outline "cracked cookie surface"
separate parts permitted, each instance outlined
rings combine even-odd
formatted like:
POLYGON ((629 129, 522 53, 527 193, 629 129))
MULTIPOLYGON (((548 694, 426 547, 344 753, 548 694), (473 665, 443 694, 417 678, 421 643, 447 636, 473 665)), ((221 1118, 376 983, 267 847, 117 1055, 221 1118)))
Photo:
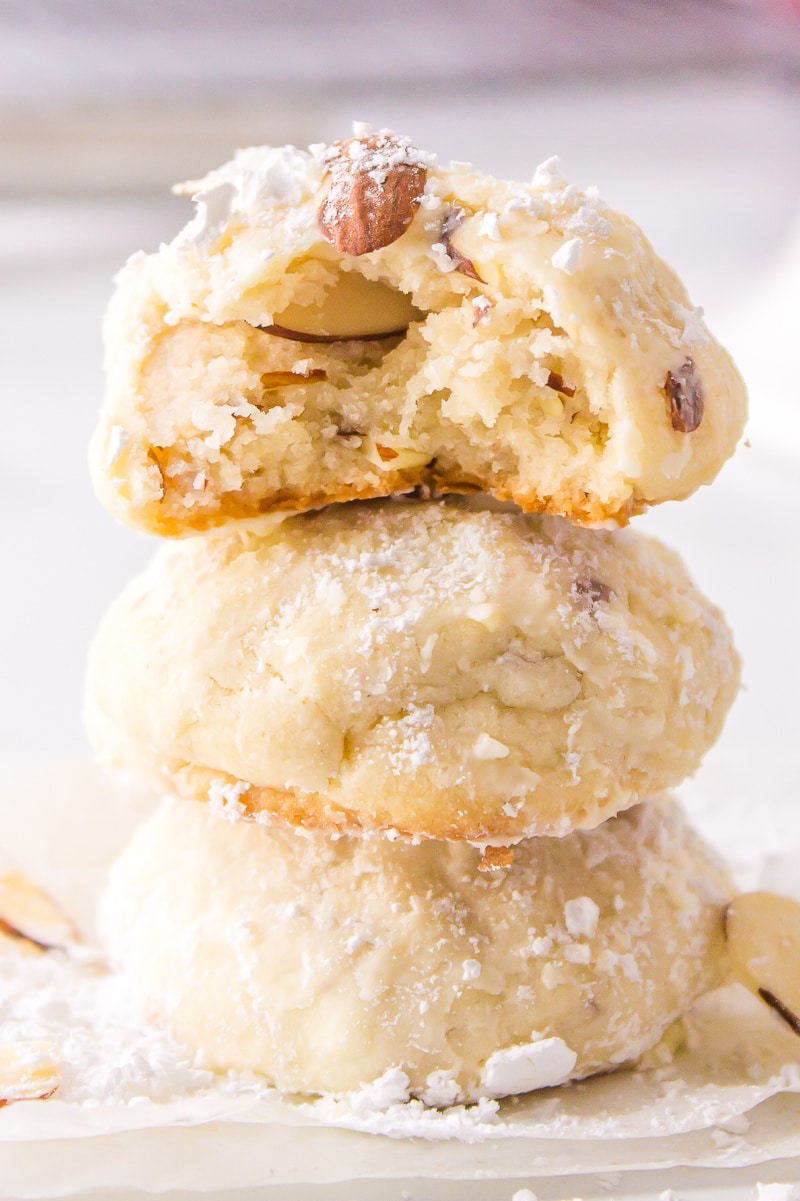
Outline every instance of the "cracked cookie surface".
POLYGON ((339 831, 378 830, 413 838, 462 839, 496 846, 591 826, 690 775, 717 735, 738 687, 738 660, 721 614, 692 584, 677 556, 658 543, 629 531, 587 531, 558 518, 502 511, 472 497, 423 502, 371 501, 290 517, 268 517, 162 547, 148 570, 128 587, 102 621, 90 654, 87 717, 90 734, 102 756, 182 795, 281 823, 339 831))

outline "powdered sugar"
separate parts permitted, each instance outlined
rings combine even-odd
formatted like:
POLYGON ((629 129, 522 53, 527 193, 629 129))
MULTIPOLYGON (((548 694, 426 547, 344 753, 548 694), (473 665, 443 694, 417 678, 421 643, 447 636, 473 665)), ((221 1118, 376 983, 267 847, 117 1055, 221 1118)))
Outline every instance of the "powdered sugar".
POLYGON ((568 181, 561 168, 561 162, 559 156, 551 156, 536 167, 532 182, 532 188, 563 188, 568 185, 568 181))
POLYGON ((403 1104, 409 1100, 409 1076, 398 1067, 388 1069, 382 1076, 367 1084, 364 1084, 360 1090, 347 1095, 347 1101, 353 1114, 359 1116, 383 1112, 395 1106, 403 1104))
POLYGON ((425 706, 410 706, 408 712, 398 720, 387 724, 387 735, 390 747, 388 757, 393 769, 399 774, 415 771, 433 759, 433 746, 430 735, 435 715, 433 705, 425 706))
POLYGON ((575 237, 565 241, 551 257, 551 265, 569 275, 574 273, 579 264, 583 247, 581 238, 575 237))
POLYGON ((355 165, 360 173, 368 175, 378 186, 382 186, 391 170, 400 166, 426 167, 435 161, 434 156, 422 151, 407 138, 398 136, 385 129, 374 135, 360 133, 347 143, 344 155, 338 143, 325 149, 322 155, 322 160, 335 180, 340 173, 351 171, 355 165))
POLYGON ((567 901, 564 907, 565 924, 569 933, 574 936, 592 938, 596 933, 600 912, 596 903, 590 897, 582 896, 577 898, 567 901))
POLYGON ((568 1080, 577 1060, 576 1055, 561 1038, 535 1038, 529 1043, 502 1049, 490 1056, 482 1070, 481 1085, 487 1095, 498 1097, 517 1094, 561 1084, 568 1080))
POLYGON ((175 190, 179 192, 191 191, 197 204, 197 213, 175 240, 175 246, 204 246, 220 234, 235 213, 255 214, 264 208, 297 205, 318 187, 322 176, 322 167, 315 155, 292 146, 278 147, 260 146, 237 151, 233 159, 199 181, 178 186, 175 190))
POLYGON ((76 960, 56 951, 40 956, 15 956, 4 960, 0 981, 0 1020, 3 1044, 41 1041, 51 1045, 62 1076, 57 1095, 60 1101, 79 1106, 100 1107, 134 1102, 140 1098, 161 1102, 212 1088, 218 1083, 213 1074, 193 1064, 190 1055, 155 1028, 145 1026, 135 1013, 123 978, 109 974, 98 957, 92 962, 87 954, 76 960))

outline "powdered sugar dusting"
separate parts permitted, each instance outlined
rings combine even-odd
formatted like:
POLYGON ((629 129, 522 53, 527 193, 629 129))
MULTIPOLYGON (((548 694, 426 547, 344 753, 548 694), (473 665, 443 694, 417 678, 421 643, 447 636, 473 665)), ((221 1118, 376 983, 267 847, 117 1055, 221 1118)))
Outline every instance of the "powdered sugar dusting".
POLYGON ((58 1100, 74 1105, 98 1107, 131 1103, 142 1097, 157 1103, 207 1090, 219 1083, 212 1073, 192 1064, 192 1056, 157 1029, 145 1026, 134 1011, 125 980, 109 973, 98 956, 93 962, 85 952, 78 961, 56 951, 40 956, 5 958, 0 976, 0 1014, 4 1044, 42 1041, 52 1046, 61 1070, 58 1100))
POLYGON ((429 734, 436 714, 432 705, 425 706, 410 706, 408 712, 398 720, 387 724, 389 744, 389 761, 394 771, 401 775, 407 772, 413 772, 433 760, 433 745, 429 734))
POLYGON ((298 205, 318 188, 322 173, 321 165, 314 155, 292 146, 278 147, 260 146, 239 150, 230 161, 195 183, 178 186, 177 191, 192 191, 197 207, 196 215, 176 238, 175 245, 179 247, 207 247, 225 228, 235 213, 252 215, 274 206, 289 207, 298 205))
POLYGON ((401 166, 427 168, 434 160, 433 156, 419 149, 408 138, 396 135, 390 131, 384 129, 374 136, 359 129, 359 134, 344 145, 345 153, 341 144, 335 144, 327 148, 322 155, 322 160, 335 180, 340 176, 351 173, 355 166, 360 174, 367 175, 379 188, 384 185, 390 171, 401 166))

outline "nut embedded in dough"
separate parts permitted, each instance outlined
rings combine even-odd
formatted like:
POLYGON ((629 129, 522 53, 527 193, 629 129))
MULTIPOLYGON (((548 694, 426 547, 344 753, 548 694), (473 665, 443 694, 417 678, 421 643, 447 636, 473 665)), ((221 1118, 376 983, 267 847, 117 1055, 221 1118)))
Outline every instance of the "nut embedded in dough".
POLYGON ((694 362, 690 357, 677 370, 668 372, 665 387, 669 403, 671 421, 673 429, 682 433, 692 433, 698 428, 703 418, 705 403, 704 388, 694 362))

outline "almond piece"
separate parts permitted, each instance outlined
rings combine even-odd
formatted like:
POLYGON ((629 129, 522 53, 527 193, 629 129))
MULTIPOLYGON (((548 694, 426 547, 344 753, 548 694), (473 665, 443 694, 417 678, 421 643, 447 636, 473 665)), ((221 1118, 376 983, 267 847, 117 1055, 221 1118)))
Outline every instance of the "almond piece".
POLYGON ((597 604, 610 602, 613 592, 607 584, 593 577, 575 579, 571 593, 578 607, 594 609, 597 604))
POLYGON ((393 243, 403 234, 413 219, 425 188, 427 171, 422 154, 407 140, 386 132, 334 143, 328 150, 325 157, 328 174, 317 216, 322 235, 343 255, 356 256, 371 253, 393 243))
POLYGON ((382 281, 368 279, 356 271, 340 271, 311 304, 292 303, 274 316, 274 324, 262 328, 274 334, 308 342, 365 341, 402 336, 412 322, 423 320, 425 315, 415 307, 407 294, 382 281))
POLYGON ((400 471, 414 469, 429 465, 432 461, 432 455, 428 452, 420 451, 405 447, 395 447, 388 444, 377 442, 371 434, 364 438, 362 450, 368 459, 377 466, 392 471, 400 471))
POLYGON ((550 371, 548 376, 547 387, 552 389, 568 397, 573 397, 575 394, 575 388, 565 383, 562 376, 558 373, 550 371))
POLYGON ((448 257, 455 266, 456 271, 481 283, 485 283, 475 267, 474 263, 455 246, 452 240, 455 233, 465 219, 465 211, 454 207, 443 223, 440 239, 448 257))
POLYGON ((668 403, 671 425, 675 431, 685 433, 692 432, 698 428, 704 415, 704 390, 700 376, 693 359, 687 358, 675 372, 668 371, 664 387, 668 403))
POLYGON ((327 380, 327 373, 321 369, 312 369, 306 372, 276 371, 262 373, 260 378, 262 386, 266 391, 282 387, 308 383, 321 382, 327 380))
POLYGON ((53 1045, 45 1042, 33 1041, 24 1041, 0 1046, 0 1106, 24 1100, 42 1100, 52 1096, 60 1084, 61 1074, 53 1045))
POLYGON ((41 955, 45 953, 45 948, 20 935, 5 923, 0 920, 0 958, 10 955, 20 954, 25 955, 41 955))
POLYGON ((401 337, 406 333, 407 327, 381 333, 362 334, 333 335, 309 333, 274 324, 267 326, 256 327, 274 336, 303 343, 329 344, 337 342, 360 341, 377 341, 395 337, 401 337))
POLYGON ((73 924, 53 901, 19 871, 11 870, 0 875, 0 923, 7 934, 29 940, 43 948, 63 948, 80 940, 73 924))
POLYGON ((800 902, 788 897, 763 891, 737 895, 728 907, 725 919, 725 932, 732 961, 743 981, 777 1012, 796 1034, 800 1035, 800 902))
POLYGON ((513 847, 500 847, 488 846, 483 849, 482 857, 478 865, 478 870, 482 872, 494 871, 509 867, 513 864, 515 853, 513 847))

